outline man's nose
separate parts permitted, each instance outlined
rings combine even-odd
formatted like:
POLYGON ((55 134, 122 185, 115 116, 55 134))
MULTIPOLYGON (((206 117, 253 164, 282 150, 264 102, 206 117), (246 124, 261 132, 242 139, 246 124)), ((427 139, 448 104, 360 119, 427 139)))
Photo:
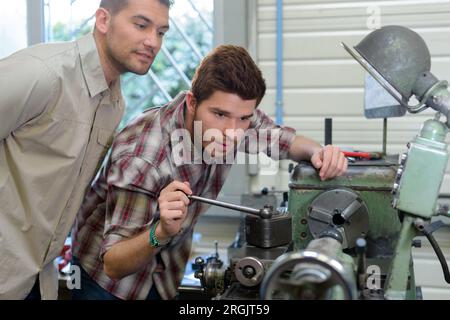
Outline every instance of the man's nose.
POLYGON ((238 128, 239 130, 238 125, 236 120, 233 119, 228 122, 227 127, 224 132, 224 137, 225 135, 228 140, 236 141, 238 139, 239 135, 238 128))
POLYGON ((229 119, 226 125, 225 132, 223 133, 228 136, 235 135, 235 132, 237 128, 237 123, 235 119, 229 119))
POLYGON ((146 35, 146 36, 144 40, 144 46, 154 51, 158 48, 159 44, 159 40, 158 35, 156 30, 150 30, 146 35))

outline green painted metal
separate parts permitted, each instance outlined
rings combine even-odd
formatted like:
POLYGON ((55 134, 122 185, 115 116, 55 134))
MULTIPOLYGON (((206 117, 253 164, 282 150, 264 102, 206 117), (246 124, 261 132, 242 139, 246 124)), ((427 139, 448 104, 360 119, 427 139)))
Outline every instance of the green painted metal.
POLYGON ((419 298, 417 295, 417 290, 415 278, 414 268, 413 259, 411 259, 410 264, 409 272, 410 276, 409 281, 409 285, 406 292, 406 300, 413 300, 422 299, 421 295, 419 298))
POLYGON ((321 191, 307 190, 291 190, 289 195, 289 199, 288 210, 292 216, 292 237, 294 244, 294 250, 298 250, 305 249, 309 243, 309 242, 313 240, 313 237, 309 231, 307 223, 308 206, 313 200, 321 191))
POLYGON ((445 141, 447 130, 446 126, 441 122, 434 120, 427 120, 424 124, 420 133, 410 145, 407 158, 396 195, 396 206, 399 210, 413 214, 420 217, 429 218, 435 214, 437 209, 437 201, 442 181, 444 176, 448 161, 447 145, 445 141))
MULTIPOLYGON (((422 129, 421 130, 420 137, 424 139, 423 143, 426 145, 430 142, 426 140, 430 140, 434 142, 445 143, 445 140, 448 129, 447 128, 444 124, 438 121, 434 120, 427 120, 423 125, 422 129)), ((437 146, 439 149, 441 146, 439 143, 437 146)), ((430 145, 434 146, 434 144, 430 145)))
POLYGON ((289 211, 292 216, 294 250, 300 250, 306 248, 309 243, 313 238, 309 231, 307 219, 309 211, 308 210, 310 203, 320 194, 325 190, 340 188, 348 188, 353 190, 358 193, 367 206, 369 211, 369 232, 367 236, 371 244, 380 241, 387 246, 385 254, 393 253, 395 240, 397 238, 400 227, 397 211, 391 207, 391 190, 396 171, 397 165, 390 162, 380 165, 370 164, 375 162, 369 162, 368 165, 350 165, 346 176, 337 178, 329 181, 321 181, 316 171, 309 164, 303 163, 296 167, 291 177, 289 201, 289 211))
POLYGON ((410 283, 413 278, 410 273, 412 261, 411 246, 413 238, 419 235, 417 230, 414 225, 414 217, 406 215, 403 221, 401 231, 396 246, 394 255, 385 285, 385 299, 401 300, 415 296, 415 292, 413 295, 410 291, 408 297, 408 291, 415 290, 415 285, 411 285, 410 283))
POLYGON ((348 187, 354 190, 373 191, 391 191, 397 167, 397 158, 395 157, 388 162, 378 162, 376 161, 366 162, 366 165, 354 164, 350 164, 346 175, 325 181, 321 181, 317 170, 307 163, 302 162, 297 166, 292 174, 289 186, 290 189, 305 190, 324 190, 339 187, 348 187))
MULTIPOLYGON (((368 265, 378 264, 382 272, 389 280, 384 283, 384 288, 389 289, 388 298, 416 299, 416 290, 411 255, 411 241, 417 234, 413 225, 410 229, 412 218, 406 216, 402 226, 397 209, 391 208, 392 196, 391 192, 398 167, 397 162, 392 161, 372 161, 362 165, 350 164, 347 175, 328 181, 321 181, 316 171, 310 164, 300 163, 294 170, 291 176, 289 202, 288 207, 292 217, 292 237, 295 250, 304 250, 313 239, 308 227, 308 208, 315 198, 325 191, 332 189, 343 188, 351 189, 358 194, 367 206, 369 213, 369 230, 366 236, 367 244, 366 256, 368 265)), ((343 253, 338 259, 353 267, 349 272, 355 272, 354 268, 356 256, 350 252, 343 253)), ((334 293, 339 298, 338 291, 334 293)))
MULTIPOLYGON (((343 266, 347 275, 351 276, 351 282, 356 284, 356 276, 354 270, 355 270, 355 266, 353 258, 349 255, 341 251, 342 252, 340 252, 336 254, 336 258, 343 266)), ((341 287, 336 286, 336 287, 330 290, 330 293, 329 300, 344 300, 344 293, 341 287)), ((356 285, 355 286, 355 290, 354 294, 356 298, 357 295, 356 290, 356 285)))

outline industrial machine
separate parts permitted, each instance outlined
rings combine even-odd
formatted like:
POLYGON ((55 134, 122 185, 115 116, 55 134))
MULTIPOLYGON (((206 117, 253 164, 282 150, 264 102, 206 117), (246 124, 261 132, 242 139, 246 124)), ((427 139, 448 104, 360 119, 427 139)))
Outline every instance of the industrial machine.
POLYGON ((403 223, 396 243, 395 254, 390 266, 384 289, 384 297, 388 299, 407 299, 408 285, 407 271, 412 262, 410 245, 414 237, 424 234, 430 242, 441 264, 446 282, 450 284, 450 273, 444 256, 432 233, 443 225, 442 221, 431 222, 432 217, 441 214, 449 215, 438 208, 437 200, 448 160, 447 144, 445 140, 450 124, 450 94, 447 82, 438 80, 431 72, 431 58, 427 45, 419 35, 410 29, 399 26, 387 26, 368 35, 352 50, 344 44, 342 45, 392 97, 407 111, 414 114, 430 108, 437 112, 434 118, 426 121, 423 125, 417 137, 407 145, 408 150, 399 157, 399 166, 392 189, 393 196, 392 207, 399 211, 403 223), (419 102, 416 106, 409 103, 415 97, 419 102), (440 120, 443 115, 446 119, 442 123, 440 120))
MULTIPOLYGON (((289 211, 292 215, 294 252, 277 267, 281 270, 294 262, 297 268, 305 263, 310 271, 295 275, 300 284, 312 277, 309 273, 321 273, 320 278, 328 279, 325 275, 334 272, 341 277, 327 284, 326 288, 332 288, 335 283, 345 284, 346 294, 341 298, 353 299, 360 298, 381 299, 383 286, 389 270, 390 263, 395 255, 395 247, 401 227, 400 218, 397 211, 391 207, 392 196, 391 192, 397 169, 397 163, 390 156, 380 160, 357 161, 349 164, 347 175, 328 181, 321 181, 315 169, 308 163, 300 163, 291 173, 289 211), (366 270, 369 265, 375 274, 371 274, 373 281, 368 285, 367 281, 368 275, 366 270), (336 271, 346 269, 352 272, 343 273, 336 271), (320 260, 316 254, 323 255, 320 260), (361 291, 356 295, 357 287, 361 291)), ((407 295, 411 298, 417 298, 412 265, 406 272, 409 283, 407 295)), ((270 298, 270 282, 263 293, 264 298, 270 298)), ((326 297, 324 292, 315 298, 326 297)), ((267 281, 272 282, 270 276, 267 281)))
MULTIPOLYGON (((383 299, 383 290, 395 252, 395 247, 401 227, 399 212, 391 207, 392 196, 391 192, 398 166, 395 158, 389 157, 381 160, 359 161, 350 164, 347 175, 328 181, 321 181, 316 170, 308 162, 300 162, 291 173, 288 212, 278 208, 275 215, 269 214, 273 209, 254 209, 203 199, 204 202, 247 213, 245 220, 246 242, 228 252, 229 260, 228 266, 215 254, 206 260, 200 258, 196 259, 197 271, 196 276, 200 279, 205 292, 216 299, 383 299)), ((405 298, 415 299, 421 296, 416 290, 412 265, 409 265, 407 278, 408 284, 405 298)), ((417 241, 409 245, 418 245, 417 241)))
POLYGON ((366 117, 387 119, 392 116, 401 116, 406 112, 417 113, 429 108, 437 111, 436 116, 424 123, 420 132, 407 146, 406 152, 399 156, 386 156, 386 125, 384 135, 383 156, 376 159, 356 160, 350 164, 347 175, 328 181, 321 181, 316 170, 307 162, 300 163, 291 171, 288 211, 270 208, 256 209, 209 201, 212 205, 219 205, 247 213, 245 228, 246 242, 231 254, 229 266, 225 266, 217 256, 209 261, 197 260, 197 275, 206 291, 219 299, 421 299, 421 291, 415 284, 411 247, 421 245, 415 238, 423 234, 429 240, 441 264, 446 282, 450 284, 450 273, 443 254, 432 234, 444 224, 440 221, 432 221, 432 217, 439 215, 449 216, 448 209, 438 207, 437 200, 448 160, 446 137, 450 123, 450 93, 447 89, 447 82, 438 80, 430 71, 431 63, 429 51, 423 39, 410 29, 398 26, 387 26, 371 33, 352 49, 343 44, 344 48, 369 72, 366 83, 366 117), (414 96, 420 103, 412 107, 409 101, 414 96))
POLYGON ((245 227, 241 236, 245 238, 245 242, 228 249, 229 265, 224 265, 217 252, 205 260, 201 257, 195 258, 195 276, 200 280, 203 292, 207 295, 216 299, 241 300, 259 299, 259 289, 262 281, 274 260, 283 254, 293 249, 289 247, 291 242, 292 232, 292 220, 285 207, 275 208, 266 204, 262 209, 257 209, 194 196, 189 196, 190 200, 199 201, 213 205, 223 207, 246 214, 244 221, 245 227))

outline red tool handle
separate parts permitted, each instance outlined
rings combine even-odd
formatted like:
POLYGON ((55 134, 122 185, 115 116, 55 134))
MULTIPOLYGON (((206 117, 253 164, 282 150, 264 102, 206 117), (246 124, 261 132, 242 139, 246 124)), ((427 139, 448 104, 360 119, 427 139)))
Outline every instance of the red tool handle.
POLYGON ((343 152, 346 157, 363 158, 371 160, 371 154, 367 152, 349 152, 345 151, 343 152))

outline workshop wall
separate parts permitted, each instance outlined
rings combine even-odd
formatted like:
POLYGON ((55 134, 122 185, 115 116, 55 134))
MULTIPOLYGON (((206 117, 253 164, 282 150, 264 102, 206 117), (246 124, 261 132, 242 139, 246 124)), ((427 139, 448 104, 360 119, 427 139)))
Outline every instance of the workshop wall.
MULTIPOLYGON (((296 128, 299 133, 309 136, 323 143, 324 137, 324 118, 333 117, 333 143, 342 147, 351 147, 362 150, 380 151, 382 147, 382 119, 369 120, 364 117, 364 71, 346 52, 341 46, 341 41, 352 47, 371 31, 368 27, 373 27, 373 14, 380 13, 381 26, 393 24, 402 25, 413 29, 425 39, 432 55, 432 72, 442 80, 450 80, 450 1, 416 0, 369 1, 315 0, 284 0, 284 100, 285 124, 296 128)), ((249 46, 256 48, 254 54, 267 80, 268 92, 260 107, 274 117, 275 113, 276 89, 276 0, 257 0, 256 21, 256 30, 250 30, 249 39, 256 39, 249 46)), ((450 299, 450 286, 445 284, 437 258, 425 238, 422 249, 414 249, 415 265, 417 284, 423 286, 424 298, 429 299, 450 299)), ((431 112, 427 111, 418 115, 408 115, 402 118, 391 118, 388 122, 388 153, 399 153, 405 150, 406 143, 417 134, 423 122, 431 116, 431 112)), ((273 186, 279 189, 286 189, 288 182, 288 174, 284 163, 277 180, 269 176, 260 176, 254 184, 256 189, 262 186, 273 186)), ((438 235, 438 240, 449 260, 450 256, 450 238, 448 229, 438 235)), ((441 193, 450 194, 450 172, 448 167, 441 193)))
MULTIPOLYGON (((412 28, 424 38, 432 54, 432 72, 441 79, 450 79, 450 1, 409 0, 376 1, 302 0, 284 0, 284 98, 285 124, 298 129, 300 133, 310 136, 323 143, 324 136, 324 117, 333 117, 333 143, 342 147, 352 147, 356 149, 376 151, 382 149, 382 119, 365 119, 363 105, 364 97, 364 71, 339 44, 343 42, 350 46, 354 46, 371 31, 368 27, 373 27, 373 14, 379 12, 381 25, 399 24, 412 28)), ((268 93, 260 107, 271 115, 275 115, 276 87, 276 0, 258 0, 257 17, 257 30, 251 31, 256 33, 256 57, 268 83, 268 93)), ((424 120, 430 117, 431 112, 425 112, 418 115, 410 115, 400 118, 391 118, 388 122, 388 153, 398 153, 404 151, 406 143, 416 135, 424 120)), ((450 193, 450 171, 447 171, 441 193, 450 193)), ((271 183, 263 179, 261 185, 271 183)), ((283 180, 281 185, 286 185, 287 180, 283 180)))

